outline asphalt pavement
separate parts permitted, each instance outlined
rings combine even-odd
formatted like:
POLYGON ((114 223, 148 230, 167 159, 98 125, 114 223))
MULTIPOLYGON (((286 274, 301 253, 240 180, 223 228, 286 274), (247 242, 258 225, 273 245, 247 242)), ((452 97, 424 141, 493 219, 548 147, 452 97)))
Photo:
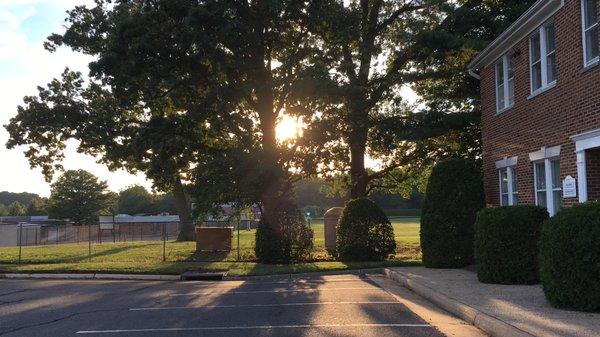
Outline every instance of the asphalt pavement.
POLYGON ((218 337, 291 336, 345 336, 378 337, 396 336, 407 337, 446 337, 435 324, 414 313, 401 298, 387 291, 371 279, 354 275, 337 275, 286 280, 267 280, 211 282, 111 281, 85 280, 0 280, 0 336, 33 336, 37 337, 80 336, 104 336, 109 337, 132 336, 214 336, 218 337))

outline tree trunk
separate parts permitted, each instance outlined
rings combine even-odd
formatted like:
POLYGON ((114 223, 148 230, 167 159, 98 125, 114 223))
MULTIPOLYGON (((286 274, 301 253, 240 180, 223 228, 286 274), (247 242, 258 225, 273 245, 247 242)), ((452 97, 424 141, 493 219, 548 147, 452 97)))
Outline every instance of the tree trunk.
POLYGON ((351 118, 349 121, 351 131, 349 137, 348 142, 350 149, 350 170, 351 188, 350 195, 351 199, 362 198, 366 197, 368 188, 369 178, 365 166, 366 147, 368 135, 368 124, 369 122, 368 109, 364 106, 365 96, 362 92, 356 95, 356 101, 350 103, 351 109, 351 118))
POLYGON ((350 148, 351 157, 350 168, 351 188, 350 195, 351 199, 362 198, 367 197, 368 180, 368 175, 365 166, 365 146, 362 144, 356 144, 350 148))
POLYGON ((262 46, 258 55, 264 56, 258 59, 257 65, 263 65, 259 73, 260 83, 257 89, 257 108, 262 136, 261 144, 262 146, 264 165, 269 175, 266 181, 260 200, 264 214, 262 214, 268 221, 272 211, 276 206, 283 194, 283 182, 286 174, 281 166, 280 159, 279 147, 276 136, 276 124, 279 111, 275 111, 275 97, 272 73, 270 67, 270 52, 262 46), (266 68, 264 65, 267 59, 266 68))
POLYGON ((275 134, 276 117, 272 111, 270 116, 265 116, 266 114, 261 117, 261 130, 263 134, 262 145, 265 157, 264 156, 265 163, 269 176, 265 184, 263 192, 261 197, 261 201, 266 218, 269 218, 270 211, 274 208, 278 201, 282 196, 284 173, 282 169, 279 165, 278 146, 275 134))
POLYGON ((188 200, 184 191, 182 183, 179 177, 175 179, 173 189, 173 194, 176 208, 179 216, 180 224, 179 233, 177 241, 195 241, 195 229, 193 223, 189 206, 188 200))

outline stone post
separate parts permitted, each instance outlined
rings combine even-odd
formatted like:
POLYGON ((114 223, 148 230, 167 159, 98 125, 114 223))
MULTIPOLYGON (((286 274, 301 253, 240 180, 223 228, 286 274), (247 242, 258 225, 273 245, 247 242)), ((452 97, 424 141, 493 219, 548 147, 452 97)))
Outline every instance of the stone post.
POLYGON ((342 207, 334 207, 326 211, 324 215, 324 224, 325 244, 327 251, 336 251, 336 226, 344 208, 342 207))

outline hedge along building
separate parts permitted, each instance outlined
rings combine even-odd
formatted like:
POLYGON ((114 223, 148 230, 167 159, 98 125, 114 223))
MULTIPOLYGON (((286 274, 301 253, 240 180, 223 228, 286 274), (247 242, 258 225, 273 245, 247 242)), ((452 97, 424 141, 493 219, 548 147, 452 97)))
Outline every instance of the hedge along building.
POLYGON ((600 198, 600 79, 598 25, 599 0, 539 0, 523 15, 476 57, 469 65, 470 74, 480 79, 482 107, 482 132, 484 177, 487 203, 493 205, 537 204, 546 207, 552 216, 564 205, 600 198))

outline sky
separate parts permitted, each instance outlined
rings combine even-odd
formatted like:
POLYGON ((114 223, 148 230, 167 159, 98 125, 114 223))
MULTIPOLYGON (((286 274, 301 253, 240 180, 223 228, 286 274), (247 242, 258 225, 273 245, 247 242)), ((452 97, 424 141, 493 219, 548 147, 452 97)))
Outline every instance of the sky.
MULTIPOLYGON (((45 181, 40 169, 31 169, 27 160, 23 154, 23 147, 9 150, 4 147, 9 136, 3 126, 16 114, 17 105, 22 104, 23 96, 36 94, 38 85, 45 85, 54 78, 58 77, 67 65, 72 69, 87 73, 87 67, 90 57, 73 52, 66 48, 60 48, 54 54, 43 49, 43 43, 48 35, 64 31, 65 12, 77 5, 94 3, 93 1, 81 0, 0 0, 0 191, 23 192, 37 193, 43 196, 50 196, 50 186, 45 181)), ((98 164, 93 157, 76 153, 76 143, 70 143, 63 164, 66 169, 86 169, 107 182, 111 190, 118 191, 130 185, 141 184, 149 188, 152 184, 142 175, 133 176, 124 171, 110 172, 104 165, 98 164)))

